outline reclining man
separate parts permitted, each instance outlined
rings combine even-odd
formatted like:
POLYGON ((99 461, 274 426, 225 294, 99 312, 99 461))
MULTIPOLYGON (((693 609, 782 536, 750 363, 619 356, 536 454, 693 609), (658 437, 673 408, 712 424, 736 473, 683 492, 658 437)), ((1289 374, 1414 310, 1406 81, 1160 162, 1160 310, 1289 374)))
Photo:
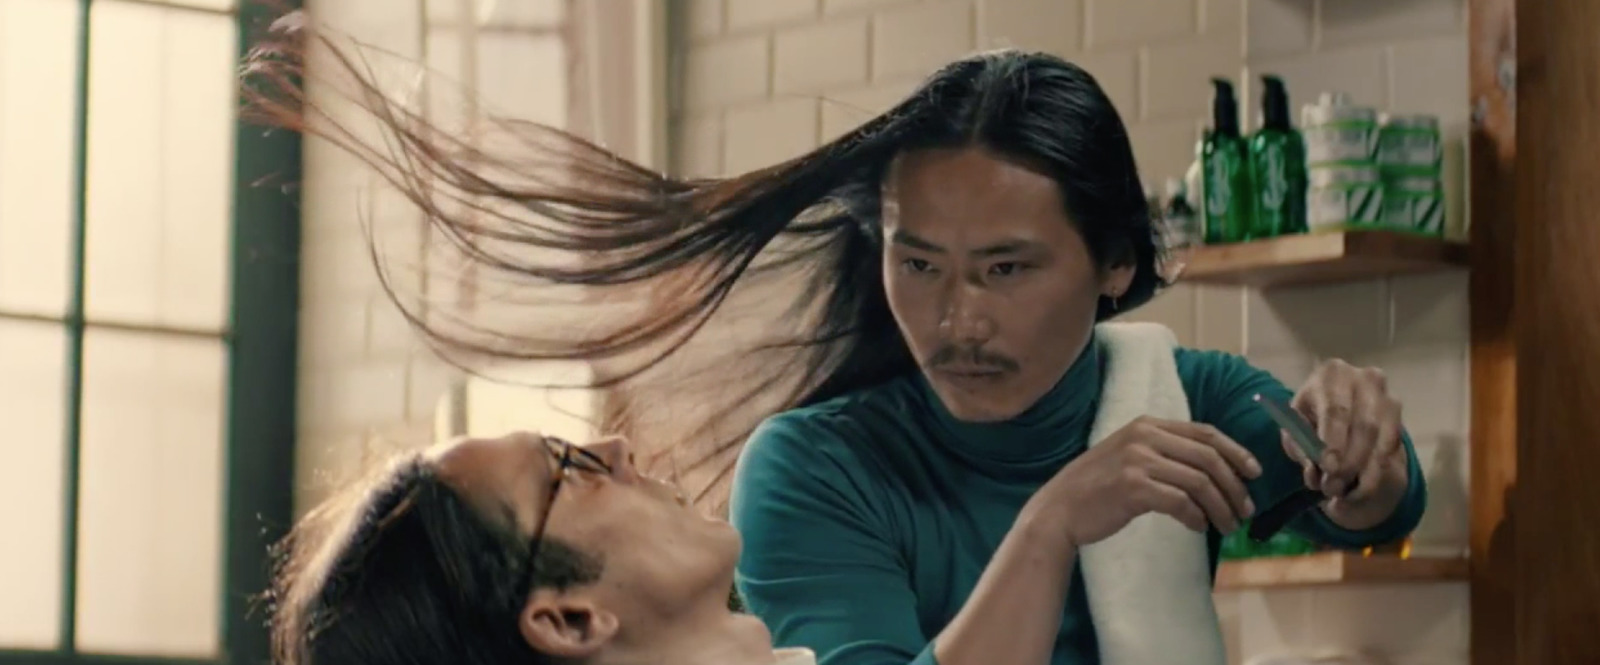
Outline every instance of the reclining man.
POLYGON ((808 665, 815 660, 806 650, 772 651, 769 634, 759 619, 728 610, 728 597, 741 540, 728 523, 699 516, 669 485, 638 475, 622 440, 611 439, 580 447, 552 437, 521 433, 500 438, 463 440, 402 457, 376 477, 313 510, 280 547, 280 573, 271 597, 275 660, 282 665, 384 665, 395 663, 502 665, 541 663, 701 665, 808 665))

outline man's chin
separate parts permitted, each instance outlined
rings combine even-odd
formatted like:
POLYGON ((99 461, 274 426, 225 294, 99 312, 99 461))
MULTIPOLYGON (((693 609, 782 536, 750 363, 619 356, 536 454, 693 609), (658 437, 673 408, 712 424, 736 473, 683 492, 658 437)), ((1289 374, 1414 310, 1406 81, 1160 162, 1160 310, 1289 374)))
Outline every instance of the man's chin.
POLYGON ((999 422, 1011 419, 1027 408, 1017 408, 1006 396, 1009 392, 1011 375, 1007 374, 970 378, 934 372, 927 377, 935 394, 948 412, 957 420, 975 423, 999 422))
POLYGON ((752 636, 760 635, 758 639, 770 645, 772 641, 770 631, 762 620, 755 615, 747 612, 736 612, 736 621, 742 622, 748 626, 744 629, 749 631, 752 636))
POLYGON ((957 420, 970 423, 989 423, 1002 422, 1016 417, 1021 411, 1008 405, 995 403, 958 390, 935 390, 946 410, 957 420))
POLYGON ((731 584, 735 568, 742 552, 742 538, 732 524, 724 520, 709 519, 698 525, 694 537, 699 540, 698 550, 708 561, 714 559, 718 567, 726 571, 726 580, 731 584))

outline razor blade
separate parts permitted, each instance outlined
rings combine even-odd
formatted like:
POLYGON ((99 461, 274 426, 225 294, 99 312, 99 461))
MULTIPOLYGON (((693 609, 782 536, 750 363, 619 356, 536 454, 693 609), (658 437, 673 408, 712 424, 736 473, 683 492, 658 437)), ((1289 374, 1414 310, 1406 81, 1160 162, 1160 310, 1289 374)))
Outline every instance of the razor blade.
MULTIPOLYGON (((1315 430, 1305 418, 1282 401, 1263 394, 1256 394, 1254 399, 1277 425, 1287 433, 1290 439, 1312 464, 1320 469, 1320 464, 1327 449, 1326 443, 1316 434, 1315 430)), ((1257 514, 1251 521, 1247 536, 1258 542, 1265 542, 1299 516, 1319 505, 1326 498, 1321 492, 1307 488, 1302 488, 1257 514)), ((1349 489, 1354 489, 1356 483, 1352 482, 1349 489)))
POLYGON ((1256 394, 1254 399, 1277 425, 1289 434, 1291 440, 1314 465, 1320 463, 1328 446, 1317 435, 1314 429, 1306 419, 1282 401, 1263 394, 1256 394))

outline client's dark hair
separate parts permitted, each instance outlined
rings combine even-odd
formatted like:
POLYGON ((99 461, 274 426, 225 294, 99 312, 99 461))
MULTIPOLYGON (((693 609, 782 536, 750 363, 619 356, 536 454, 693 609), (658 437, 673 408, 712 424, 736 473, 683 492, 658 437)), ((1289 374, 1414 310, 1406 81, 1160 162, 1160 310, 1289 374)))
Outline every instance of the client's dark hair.
MULTIPOLYGON (((1010 50, 977 54, 942 67, 898 105, 807 154, 761 169, 720 178, 677 178, 654 172, 556 128, 501 118, 486 119, 478 136, 440 128, 430 117, 387 95, 364 52, 339 47, 325 34, 312 34, 304 14, 281 19, 270 37, 253 50, 244 67, 249 116, 261 123, 320 135, 371 165, 422 212, 428 226, 461 253, 480 277, 505 280, 492 305, 518 314, 497 321, 482 311, 415 302, 413 290, 384 282, 412 323, 446 358, 476 365, 499 359, 581 360, 601 366, 600 385, 617 388, 631 403, 676 411, 667 422, 632 435, 639 447, 671 456, 639 455, 648 471, 671 462, 689 487, 718 507, 740 444, 759 421, 773 412, 817 402, 918 370, 886 301, 881 274, 881 186, 892 161, 905 152, 933 148, 979 146, 1055 180, 1066 210, 1100 268, 1132 264, 1137 269, 1128 292, 1100 303, 1097 317, 1103 320, 1147 302, 1163 283, 1156 270, 1158 247, 1126 128, 1104 91, 1087 71, 1054 55, 1010 50), (750 299, 763 302, 764 336, 696 339, 703 323, 756 284, 772 287, 750 299), (591 305, 633 296, 647 303, 565 317, 530 300, 565 289, 591 305), (307 95, 300 81, 309 72, 345 97, 307 95), (375 140, 351 123, 345 102, 379 130, 375 140), (690 387, 689 360, 709 371, 704 384, 690 387), (305 66, 310 47, 332 54, 314 67, 305 66)), ((636 414, 623 407, 605 427, 626 432, 636 414)))
POLYGON ((389 468, 373 483, 358 485, 309 514, 277 548, 278 572, 269 598, 274 659, 278 665, 494 665, 555 662, 533 650, 522 637, 517 623, 528 595, 534 588, 570 588, 598 580, 601 560, 547 537, 536 548, 511 525, 482 516, 437 476, 433 463, 417 454, 389 468))

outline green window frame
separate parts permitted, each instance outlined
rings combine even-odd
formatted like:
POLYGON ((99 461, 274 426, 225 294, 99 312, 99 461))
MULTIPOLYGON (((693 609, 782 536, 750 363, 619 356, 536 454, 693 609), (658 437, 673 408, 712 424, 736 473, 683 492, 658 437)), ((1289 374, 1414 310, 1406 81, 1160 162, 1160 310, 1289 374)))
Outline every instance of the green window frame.
MULTIPOLYGON (((62 317, 0 313, 0 318, 62 325, 66 333, 63 486, 61 597, 55 650, 0 649, 0 665, 191 664, 267 662, 271 653, 259 598, 271 579, 268 546, 286 532, 293 518, 300 249, 300 218, 297 185, 301 176, 301 137, 291 132, 266 132, 233 119, 235 147, 231 189, 230 283, 226 321, 221 331, 95 321, 85 315, 85 265, 90 84, 91 10, 95 0, 78 0, 77 26, 69 301, 62 317), (77 652, 80 467, 84 340, 87 330, 119 330, 163 337, 198 337, 221 342, 226 360, 224 380, 221 555, 220 646, 214 657, 190 659, 77 652)), ((212 9, 145 0, 115 0, 127 4, 160 5, 168 10, 230 15, 238 32, 236 63, 273 12, 253 0, 239 0, 237 9, 212 9)))

